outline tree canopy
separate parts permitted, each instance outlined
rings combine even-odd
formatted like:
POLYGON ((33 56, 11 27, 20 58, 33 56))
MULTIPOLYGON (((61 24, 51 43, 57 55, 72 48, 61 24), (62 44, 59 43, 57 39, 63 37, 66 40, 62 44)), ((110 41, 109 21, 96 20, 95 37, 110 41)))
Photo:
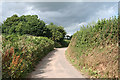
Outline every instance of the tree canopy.
POLYGON ((23 35, 24 34, 28 34, 36 36, 47 36, 48 33, 49 35, 49 31, 45 26, 45 22, 37 18, 39 17, 36 15, 26 15, 25 17, 25 15, 18 17, 16 14, 14 15, 13 16, 8 18, 3 22, 2 27, 2 33, 9 34, 13 34, 13 33, 17 34, 15 33, 23 35))
POLYGON ((49 30, 50 30, 51 34, 50 36, 53 41, 55 41, 59 42, 63 40, 66 34, 66 33, 63 27, 61 26, 53 25, 55 24, 51 23, 50 24, 46 26, 49 30))
POLYGON ((21 34, 19 35, 27 34, 35 36, 42 36, 47 37, 54 41, 61 42, 64 38, 66 34, 66 33, 63 27, 61 26, 53 25, 55 24, 51 23, 49 25, 45 25, 47 24, 43 21, 39 19, 37 15, 23 15, 19 17, 18 18, 18 14, 17 16, 16 14, 12 16, 7 18, 3 23, 2 26, 2 33, 7 34, 21 34))

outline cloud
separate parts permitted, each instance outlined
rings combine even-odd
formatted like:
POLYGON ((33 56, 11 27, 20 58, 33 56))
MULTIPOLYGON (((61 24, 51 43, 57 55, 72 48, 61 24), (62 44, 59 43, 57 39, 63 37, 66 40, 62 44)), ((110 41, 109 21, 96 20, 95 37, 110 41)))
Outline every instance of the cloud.
POLYGON ((68 27, 65 27, 65 28, 69 35, 71 35, 77 31, 79 31, 81 26, 84 26, 82 25, 86 26, 88 24, 85 22, 80 22, 82 23, 77 23, 73 24, 68 27))
POLYGON ((66 28, 65 28, 70 36, 72 34, 74 33, 79 30, 80 30, 80 27, 84 26, 82 25, 86 26, 87 24, 90 25, 88 24, 93 25, 92 23, 95 22, 97 22, 99 17, 99 19, 102 19, 106 18, 109 19, 111 17, 116 15, 116 17, 118 13, 117 8, 118 5, 116 4, 112 6, 108 8, 107 9, 105 5, 102 9, 101 9, 97 11, 92 15, 87 18, 86 22, 82 22, 79 24, 80 23, 73 24, 66 28))
POLYGON ((2 5, 2 14, 3 20, 2 21, 6 19, 8 17, 13 16, 11 15, 16 14, 20 16, 21 15, 25 12, 25 8, 28 6, 24 3, 20 3, 16 2, 12 3, 14 2, 3 2, 2 5))
POLYGON ((38 15, 36 10, 34 10, 33 6, 29 6, 31 7, 26 7, 25 9, 25 13, 22 14, 24 15, 38 15))
POLYGON ((108 18, 112 16, 117 15, 118 11, 117 2, 4 2, 2 5, 2 9, 3 17, 4 21, 7 17, 13 16, 11 15, 16 14, 20 16, 23 15, 38 15, 40 19, 45 21, 48 24, 52 22, 57 25, 62 26, 64 27, 68 34, 72 34, 79 30, 81 25, 85 25, 93 21, 97 21, 98 18, 108 18))
POLYGON ((94 22, 98 21, 98 17, 100 19, 104 19, 104 18, 108 19, 113 16, 117 16, 118 14, 118 6, 117 8, 118 4, 116 4, 108 8, 105 7, 107 6, 102 7, 104 8, 100 10, 93 15, 95 16, 90 16, 90 20, 88 20, 88 22, 92 21, 96 21, 94 22))
POLYGON ((87 25, 87 23, 85 22, 83 22, 77 25, 80 26, 87 25))

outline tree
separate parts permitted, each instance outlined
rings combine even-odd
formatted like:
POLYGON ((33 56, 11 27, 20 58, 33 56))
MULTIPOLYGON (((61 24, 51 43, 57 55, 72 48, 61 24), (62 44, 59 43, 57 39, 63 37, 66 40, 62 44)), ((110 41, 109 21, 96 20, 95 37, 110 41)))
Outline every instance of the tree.
POLYGON ((49 35, 52 40, 54 41, 61 42, 64 38, 66 34, 66 33, 63 27, 61 26, 57 27, 59 26, 52 24, 54 23, 50 23, 50 24, 46 26, 50 31, 52 33, 49 35))
POLYGON ((19 18, 16 14, 14 15, 13 16, 6 19, 7 20, 3 22, 2 27, 2 33, 7 33, 5 34, 11 33, 11 31, 15 33, 16 33, 14 26, 15 28, 16 24, 17 26, 19 22, 19 18), (12 28, 12 29, 11 30, 11 28, 12 28), (9 33, 9 31, 10 31, 10 32, 9 33))
POLYGON ((17 34, 15 33, 23 35, 24 34, 28 34, 36 36, 47 36, 50 32, 50 30, 49 29, 45 27, 45 22, 37 18, 39 17, 36 15, 26 15, 25 17, 25 15, 18 17, 16 14, 14 15, 13 16, 8 18, 3 22, 2 29, 2 33, 9 34, 13 34, 13 33, 17 34))

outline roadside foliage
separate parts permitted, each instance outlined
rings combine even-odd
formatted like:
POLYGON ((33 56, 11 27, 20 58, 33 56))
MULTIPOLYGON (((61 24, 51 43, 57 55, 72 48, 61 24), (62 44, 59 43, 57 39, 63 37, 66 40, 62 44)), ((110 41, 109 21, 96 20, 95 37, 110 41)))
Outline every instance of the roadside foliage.
POLYGON ((114 17, 113 17, 109 19, 105 19, 99 20, 98 21, 94 26, 89 26, 91 25, 84 27, 86 26, 81 27, 80 31, 76 32, 73 36, 66 52, 67 52, 67 56, 77 69, 81 70, 89 75, 94 78, 118 78, 118 18, 114 17))
POLYGON ((27 35, 21 35, 23 36, 15 35, 3 35, 2 38, 3 38, 2 43, 2 50, 3 48, 2 57, 2 77, 5 78, 17 78, 21 77, 21 78, 26 76, 29 71, 30 73, 33 69, 35 65, 36 64, 48 53, 52 50, 54 49, 54 41, 51 40, 46 37, 38 37, 27 35))

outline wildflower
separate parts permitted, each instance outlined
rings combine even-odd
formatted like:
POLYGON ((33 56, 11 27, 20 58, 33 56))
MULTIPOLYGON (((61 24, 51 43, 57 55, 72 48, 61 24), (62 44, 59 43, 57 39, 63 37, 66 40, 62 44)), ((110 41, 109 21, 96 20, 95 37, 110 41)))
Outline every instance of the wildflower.
POLYGON ((10 53, 14 53, 14 47, 11 47, 10 52, 10 53))
POLYGON ((13 65, 15 62, 16 55, 14 55, 12 62, 13 65))
POLYGON ((17 66, 19 58, 20 58, 20 55, 16 57, 15 66, 17 66))
POLYGON ((9 53, 9 50, 7 48, 7 51, 5 52, 5 56, 6 58, 9 53))
POLYGON ((21 57, 20 62, 21 63, 23 59, 21 57))

